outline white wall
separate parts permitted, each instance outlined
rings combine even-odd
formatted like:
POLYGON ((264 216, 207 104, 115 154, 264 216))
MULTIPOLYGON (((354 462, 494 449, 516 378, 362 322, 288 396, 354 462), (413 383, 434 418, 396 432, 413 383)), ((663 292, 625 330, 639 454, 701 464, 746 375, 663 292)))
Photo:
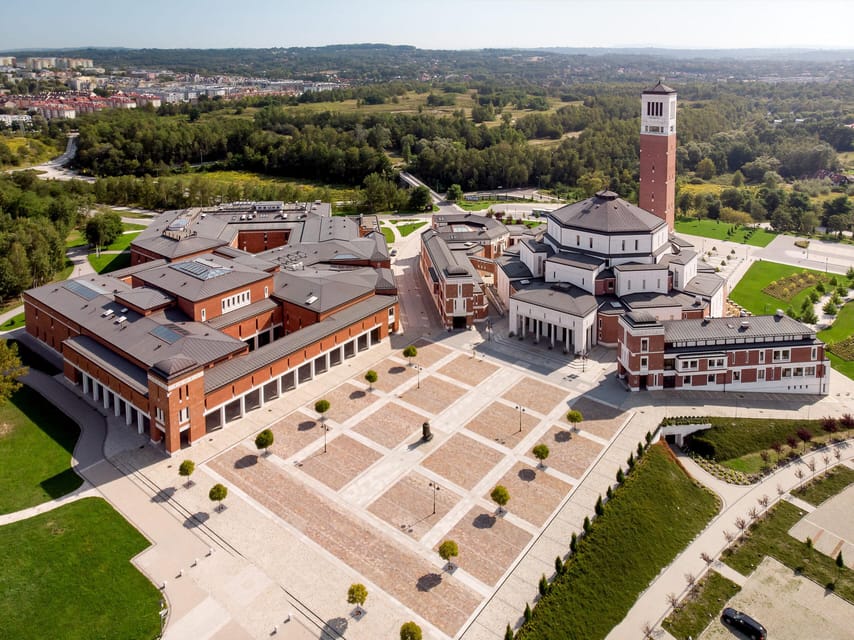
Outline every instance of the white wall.
POLYGON ((528 268, 533 275, 533 277, 542 277, 544 272, 544 265, 547 254, 545 252, 539 253, 533 253, 525 243, 520 243, 520 259, 528 268))
POLYGON ((622 271, 615 269, 616 283, 615 292, 618 297, 634 293, 650 292, 667 293, 668 272, 663 269, 635 271, 622 271))
POLYGON ((596 270, 584 269, 547 260, 545 264, 545 278, 547 282, 567 282, 579 287, 590 293, 594 293, 596 270))
MULTIPOLYGON (((551 324, 573 330, 573 342, 570 346, 572 353, 577 353, 585 349, 584 338, 588 330, 594 326, 597 314, 595 309, 586 317, 581 318, 564 313, 511 298, 509 306, 509 326, 510 330, 516 331, 519 315, 544 321, 551 324)), ((592 337, 595 343, 595 331, 592 337)), ((588 348, 594 346, 589 344, 588 348)))
POLYGON ((710 308, 710 313, 711 317, 724 317, 724 287, 722 287, 711 297, 710 308))

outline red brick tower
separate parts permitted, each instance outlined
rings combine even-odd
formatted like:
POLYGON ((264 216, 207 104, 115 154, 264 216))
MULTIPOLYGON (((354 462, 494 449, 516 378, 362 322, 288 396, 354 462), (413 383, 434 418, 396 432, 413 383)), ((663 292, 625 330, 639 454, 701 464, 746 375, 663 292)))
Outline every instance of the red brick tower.
POLYGON ((666 221, 670 230, 674 230, 675 210, 676 149, 676 110, 677 96, 675 90, 660 83, 642 92, 642 111, 640 145, 640 169, 639 206, 666 221))

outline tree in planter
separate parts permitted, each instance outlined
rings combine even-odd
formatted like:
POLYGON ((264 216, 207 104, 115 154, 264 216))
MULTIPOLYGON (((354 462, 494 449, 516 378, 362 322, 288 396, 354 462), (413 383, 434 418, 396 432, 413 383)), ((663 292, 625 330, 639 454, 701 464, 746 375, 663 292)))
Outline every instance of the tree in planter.
POLYGON ((216 511, 222 511, 223 508, 222 501, 225 500, 228 494, 228 489, 224 485, 217 483, 209 490, 209 499, 217 503, 216 511))
POLYGON ((356 605, 358 613, 361 613, 361 609, 365 602, 368 595, 368 592, 364 584, 359 583, 355 583, 350 585, 347 596, 347 600, 348 604, 356 605))
POLYGON ((416 357, 418 352, 417 349, 414 345, 410 345, 406 347, 402 351, 403 356, 407 358, 411 367, 412 364, 412 359, 416 357))
POLYGON ((190 478, 193 473, 195 469, 195 463, 191 460, 187 459, 182 462, 179 467, 179 475, 186 478, 185 487, 188 488, 191 486, 192 482, 190 478))
POLYGON ((400 629, 400 640, 422 640, 422 630, 415 622, 410 621, 403 624, 400 629))
POLYGON ((378 378, 377 372, 373 370, 368 370, 364 376, 365 380, 369 383, 369 391, 373 391, 373 384, 377 382, 378 378))
POLYGON ((567 421, 571 423, 574 429, 578 430, 578 426, 583 420, 583 416, 581 412, 577 410, 570 410, 566 415, 567 421))
POLYGON ((449 570, 453 568, 454 565, 452 559, 459 555, 459 549, 457 543, 452 540, 446 540, 438 547, 438 552, 440 556, 447 564, 449 570))
POLYGON ((502 513, 506 504, 510 501, 510 496, 509 491, 502 485, 495 486, 490 495, 491 499, 499 506, 498 513, 502 513))
POLYGON ((316 412, 320 415, 321 427, 323 429, 324 437, 324 454, 327 450, 326 436, 327 434, 327 428, 325 423, 326 419, 325 415, 331 406, 328 400, 324 399, 320 399, 315 403, 314 408, 316 412))
POLYGON ((264 429, 255 437, 255 445, 258 450, 264 450, 266 456, 268 453, 268 448, 274 444, 274 435, 271 429, 264 429))
POLYGON ((544 462, 548 457, 550 452, 548 446, 544 442, 533 447, 532 452, 535 457, 539 460, 539 465, 542 469, 545 465, 544 462))

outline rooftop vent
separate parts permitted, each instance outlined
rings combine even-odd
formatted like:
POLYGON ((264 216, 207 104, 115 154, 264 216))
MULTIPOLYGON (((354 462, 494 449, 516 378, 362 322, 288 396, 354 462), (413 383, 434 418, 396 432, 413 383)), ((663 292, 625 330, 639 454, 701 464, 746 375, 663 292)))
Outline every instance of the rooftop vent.
POLYGON ((749 320, 742 320, 740 326, 740 330, 744 331, 748 329, 750 327, 750 323, 749 320))
POLYGON ((102 317, 110 317, 114 312, 112 309, 108 309, 102 313, 102 317))
POLYGON ((777 318, 781 318, 785 315, 783 310, 781 309, 777 309, 775 313, 775 317, 777 318))

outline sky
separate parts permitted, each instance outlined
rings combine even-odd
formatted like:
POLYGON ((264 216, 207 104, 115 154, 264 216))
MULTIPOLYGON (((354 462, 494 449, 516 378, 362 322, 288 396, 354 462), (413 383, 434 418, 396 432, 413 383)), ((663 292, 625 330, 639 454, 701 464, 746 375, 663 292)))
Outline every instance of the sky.
POLYGON ((773 47, 854 48, 854 0, 127 0, 41 0, 37 3, 9 0, 0 15, 0 50, 92 46, 117 46, 135 48, 203 48, 312 46, 369 42, 412 45, 428 49, 556 47, 762 48, 773 47))

